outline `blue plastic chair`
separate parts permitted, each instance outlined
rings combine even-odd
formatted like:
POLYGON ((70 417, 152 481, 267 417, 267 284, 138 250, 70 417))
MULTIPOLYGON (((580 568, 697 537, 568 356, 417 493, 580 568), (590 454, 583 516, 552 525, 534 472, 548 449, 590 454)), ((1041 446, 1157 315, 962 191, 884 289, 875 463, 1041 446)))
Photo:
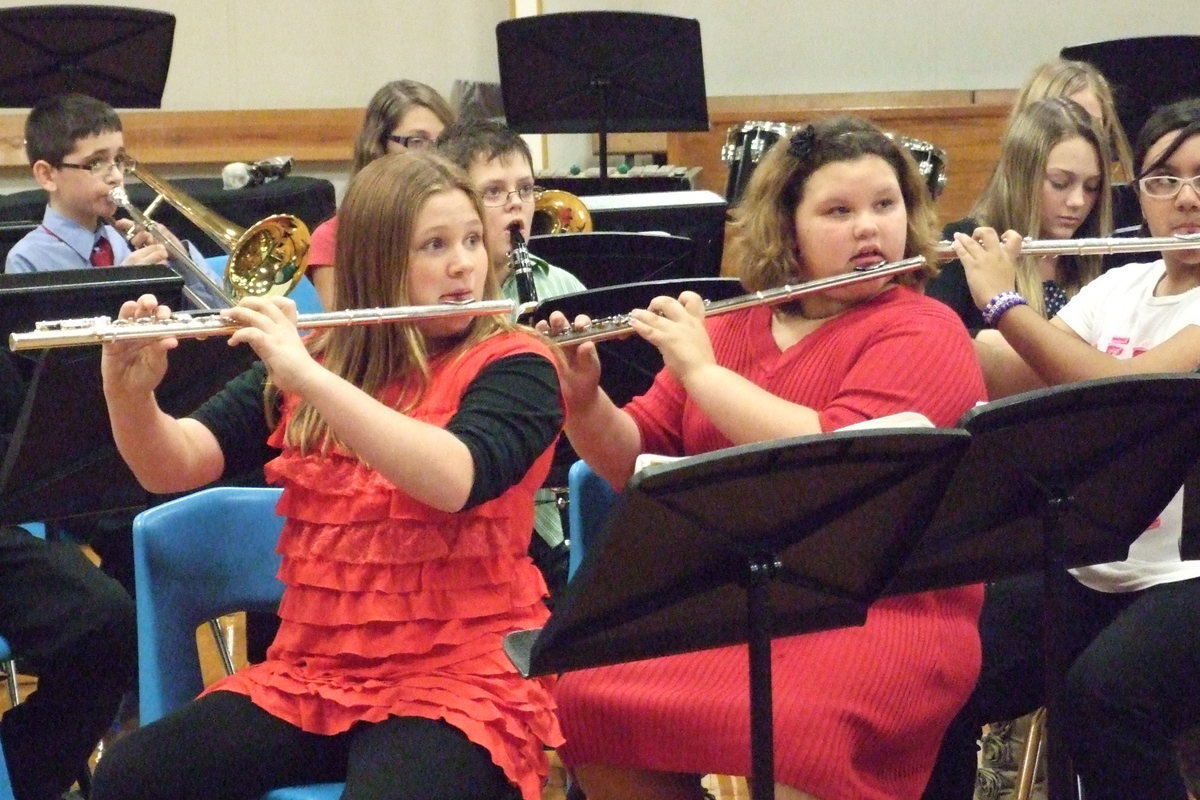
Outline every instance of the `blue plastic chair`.
POLYGON ((568 577, 573 576, 584 559, 589 538, 594 538, 619 495, 606 480, 593 471, 587 463, 581 460, 572 465, 568 473, 568 506, 570 539, 568 577))
MULTIPOLYGON (((134 520, 133 535, 139 663, 140 719, 146 725, 196 697, 204 687, 195 646, 195 628, 213 618, 240 610, 275 611, 284 587, 276 576, 281 557, 274 551, 284 521, 274 512, 281 490, 268 488, 220 487, 203 490, 142 511, 134 520)), ((338 800, 344 784, 331 783, 281 788, 267 793, 263 800, 338 800)))
MULTIPOLYGON (((14 800, 11 784, 3 752, 3 748, 0 746, 0 800, 14 800)), ((13 656, 7 641, 0 637, 0 658, 7 664, 12 661, 13 656)))

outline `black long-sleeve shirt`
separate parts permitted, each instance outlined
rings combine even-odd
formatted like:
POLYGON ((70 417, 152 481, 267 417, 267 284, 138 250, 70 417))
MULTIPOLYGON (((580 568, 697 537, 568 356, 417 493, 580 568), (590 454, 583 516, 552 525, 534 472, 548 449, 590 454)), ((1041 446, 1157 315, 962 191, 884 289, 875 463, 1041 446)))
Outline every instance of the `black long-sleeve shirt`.
MULTIPOLYGON (((445 428, 462 440, 470 452, 474 463, 474 482, 465 507, 472 507, 497 497, 522 478, 539 455, 553 442, 563 423, 564 416, 559 397, 558 375, 550 361, 537 354, 517 354, 496 360, 483 369, 469 385, 456 412, 445 428)), ((215 433, 226 461, 223 478, 257 469, 279 453, 265 442, 270 434, 262 398, 266 379, 266 367, 259 361, 190 415, 215 433)))

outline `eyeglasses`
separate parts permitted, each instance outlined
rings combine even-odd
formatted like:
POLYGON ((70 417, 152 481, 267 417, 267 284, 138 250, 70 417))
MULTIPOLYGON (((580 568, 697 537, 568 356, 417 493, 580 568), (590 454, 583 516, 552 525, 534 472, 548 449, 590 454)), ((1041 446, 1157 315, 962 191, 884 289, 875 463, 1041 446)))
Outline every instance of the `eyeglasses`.
POLYGON ((114 161, 99 160, 81 164, 65 162, 60 163, 58 167, 64 167, 89 171, 94 177, 105 177, 114 167, 123 175, 129 175, 135 170, 137 163, 135 159, 123 157, 117 157, 114 161))
POLYGON ((436 143, 436 139, 420 135, 406 136, 388 134, 386 138, 390 141, 398 144, 410 150, 421 150, 433 148, 436 143))
POLYGON ((513 195, 517 195, 521 202, 526 203, 534 201, 542 196, 545 191, 541 186, 527 185, 514 190, 507 191, 497 187, 489 187, 483 190, 481 194, 483 205, 495 207, 504 205, 508 202, 508 198, 513 195))
POLYGON ((1200 194, 1200 175, 1196 175, 1190 178, 1186 178, 1164 175, 1158 175, 1141 178, 1137 181, 1141 191, 1149 196, 1159 198, 1171 198, 1177 196, 1184 185, 1190 185, 1194 191, 1200 194))

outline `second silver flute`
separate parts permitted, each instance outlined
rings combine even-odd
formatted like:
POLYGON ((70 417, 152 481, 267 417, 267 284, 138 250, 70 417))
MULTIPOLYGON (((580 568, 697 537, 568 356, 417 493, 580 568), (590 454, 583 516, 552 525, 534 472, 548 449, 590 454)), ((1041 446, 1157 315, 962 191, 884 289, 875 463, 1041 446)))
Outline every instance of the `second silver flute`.
MULTIPOLYGON (((208 314, 178 314, 164 321, 147 318, 113 320, 108 317, 84 318, 35 323, 35 331, 9 334, 9 346, 12 351, 33 350, 103 343, 109 341, 141 339, 185 338, 231 335, 243 326, 218 313, 208 314)), ((452 317, 470 317, 512 313, 515 305, 510 299, 459 304, 455 303, 348 310, 297 315, 297 327, 304 330, 452 317)))
MULTIPOLYGON (((706 301, 705 316, 711 316, 759 305, 775 305, 834 288, 914 271, 924 268, 928 262, 922 255, 893 262, 887 262, 846 273, 751 293, 721 301, 711 302, 706 301)), ((578 344, 587 341, 600 341, 626 336, 632 332, 628 314, 592 320, 587 327, 580 329, 571 329, 549 335, 550 340, 561 345, 578 344)))
MULTIPOLYGON (((1129 253, 1194 249, 1200 249, 1200 234, 1180 234, 1167 237, 1104 237, 1052 240, 1023 239, 1020 255, 1079 255, 1129 253)), ((943 259, 957 259, 951 241, 938 242, 939 257, 943 259)))

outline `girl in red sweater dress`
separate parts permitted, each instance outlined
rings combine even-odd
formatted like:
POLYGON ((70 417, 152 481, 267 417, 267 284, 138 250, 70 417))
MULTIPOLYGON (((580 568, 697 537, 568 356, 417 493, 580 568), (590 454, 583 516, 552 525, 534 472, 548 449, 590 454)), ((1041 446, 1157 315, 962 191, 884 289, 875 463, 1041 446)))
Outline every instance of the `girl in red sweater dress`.
MULTIPOLYGON (((498 317, 447 317, 327 330, 306 341, 298 335, 293 302, 250 298, 226 313, 244 326, 229 341, 252 346, 263 361, 186 419, 171 418, 154 401, 172 341, 109 343, 103 359, 104 384, 115 438, 122 454, 146 489, 163 493, 192 489, 265 461, 268 480, 283 486, 281 626, 264 662, 244 668, 186 707, 129 735, 104 756, 94 782, 94 798, 257 798, 270 789, 291 784, 345 781, 345 798, 539 799, 547 764, 543 748, 561 743, 548 681, 521 679, 501 650, 504 634, 543 624, 545 583, 526 554, 533 525, 534 492, 544 481, 564 412, 554 359, 544 342, 498 317)), ((356 174, 339 214, 337 293, 353 308, 445 304, 499 297, 487 254, 480 204, 465 175, 436 155, 405 153, 379 157, 356 174)), ((122 307, 123 317, 163 314, 152 295, 122 307)))
MULTIPOLYGON (((647 310, 633 311, 633 329, 663 352, 665 367, 648 393, 618 410, 598 387, 599 363, 591 343, 570 350, 564 380, 570 413, 566 430, 579 455, 616 486, 625 485, 638 453, 691 455, 740 444, 822 432, 902 411, 918 411, 938 426, 951 426, 985 394, 970 340, 957 316, 919 291, 930 270, 836 288, 779 307, 760 306, 704 320, 700 297, 656 298, 647 310)), ((971 587, 886 598, 872 605, 864 626, 775 639, 773 651, 777 797, 828 800, 893 800, 920 797, 947 724, 972 689, 980 665, 977 622, 983 590, 971 587)), ((860 267, 922 254, 931 259, 936 226, 931 201, 914 164, 901 147, 865 121, 846 118, 809 125, 778 144, 756 169, 737 213, 737 266, 748 291, 845 273, 860 267)), ((733 646, 564 674, 555 692, 567 744, 559 751, 590 800, 642 798, 699 798, 698 773, 748 774, 750 768, 747 648, 733 646)))

